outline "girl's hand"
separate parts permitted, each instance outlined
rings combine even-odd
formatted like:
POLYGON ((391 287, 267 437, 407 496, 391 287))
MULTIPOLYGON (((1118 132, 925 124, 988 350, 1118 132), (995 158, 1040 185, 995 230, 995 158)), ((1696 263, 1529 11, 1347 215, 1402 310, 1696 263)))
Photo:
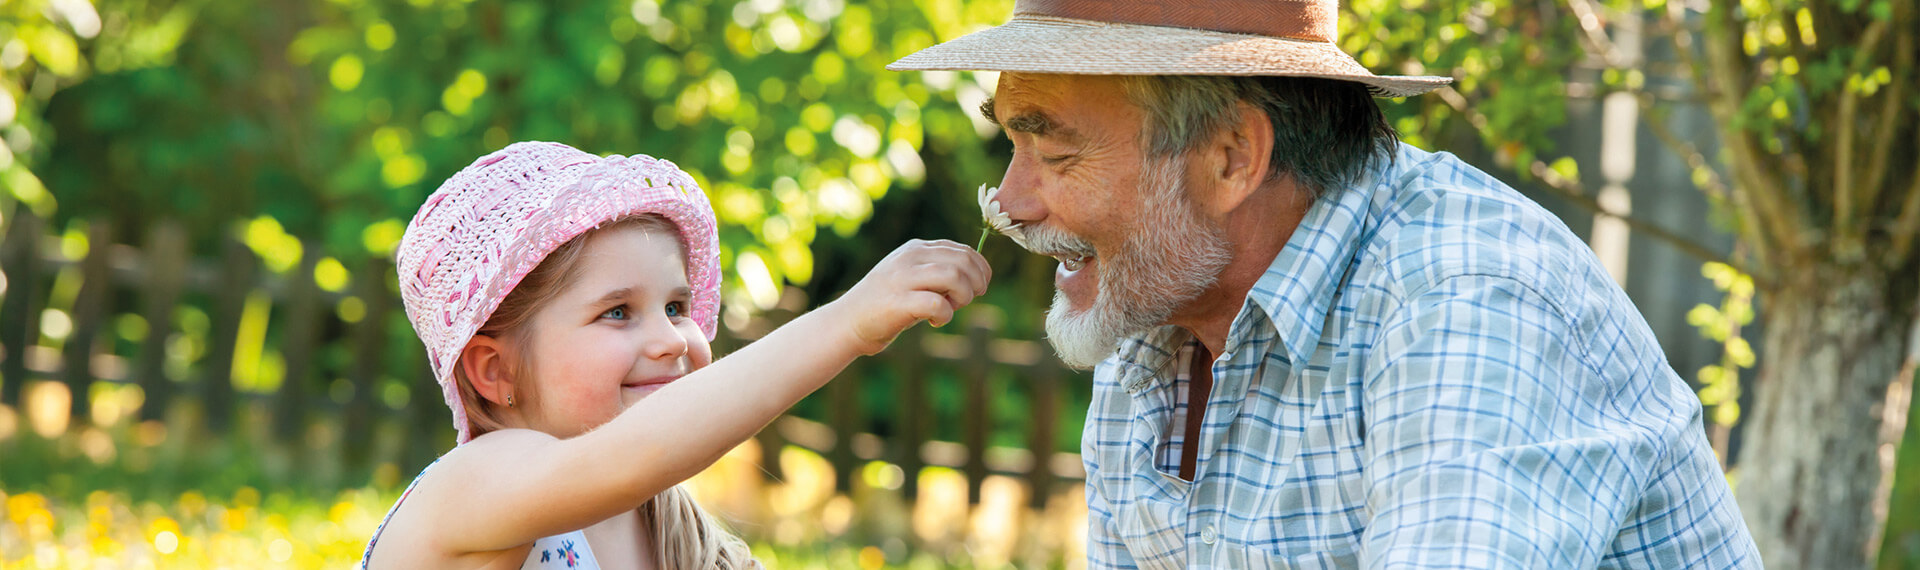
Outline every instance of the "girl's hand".
POLYGON ((894 251, 879 263, 858 283, 839 299, 829 304, 833 317, 851 331, 853 348, 861 354, 873 355, 886 348, 901 332, 924 319, 938 327, 950 322, 956 310, 968 304, 987 289, 992 271, 986 260, 971 248, 948 240, 911 240, 894 251))

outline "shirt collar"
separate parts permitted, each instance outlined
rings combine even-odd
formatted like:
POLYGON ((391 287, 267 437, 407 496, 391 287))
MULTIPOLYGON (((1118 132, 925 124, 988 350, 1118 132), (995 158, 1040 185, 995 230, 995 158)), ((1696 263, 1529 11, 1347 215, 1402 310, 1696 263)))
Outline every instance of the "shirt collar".
MULTIPOLYGON (((1350 187, 1339 189, 1319 198, 1304 216, 1286 244, 1248 294, 1247 304, 1264 310, 1292 362, 1306 362, 1317 345, 1331 307, 1345 281, 1361 243, 1370 237, 1373 230, 1369 215, 1376 191, 1385 182, 1395 178, 1393 170, 1414 161, 1407 151, 1412 148, 1401 143, 1396 162, 1381 164, 1361 175, 1350 187)), ((1237 344, 1253 333, 1244 310, 1229 333, 1229 346, 1237 344)))
POLYGON ((1145 384, 1161 377, 1171 378, 1171 374, 1161 374, 1164 370, 1174 363, 1174 357, 1179 349, 1180 344, 1192 340, 1190 333, 1174 325, 1164 325, 1122 339, 1115 352, 1102 366, 1118 364, 1119 384, 1130 393, 1138 393, 1145 384))

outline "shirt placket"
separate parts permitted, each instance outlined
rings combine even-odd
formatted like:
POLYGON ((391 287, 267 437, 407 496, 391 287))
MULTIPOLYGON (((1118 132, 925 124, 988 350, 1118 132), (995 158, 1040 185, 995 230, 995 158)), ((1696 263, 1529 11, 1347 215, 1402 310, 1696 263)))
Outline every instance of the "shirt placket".
POLYGON ((1172 414, 1171 382, 1158 382, 1154 371, 1137 369, 1120 383, 1129 393, 1135 416, 1130 435, 1132 444, 1126 460, 1132 474, 1126 493, 1129 506, 1120 512, 1120 533, 1135 562, 1143 569, 1176 569, 1185 567, 1186 532, 1191 484, 1157 469, 1158 446, 1166 439, 1164 429, 1172 414))
POLYGON ((1197 445, 1195 479, 1190 488, 1190 512, 1195 514, 1189 517, 1190 536, 1197 536, 1198 540, 1188 557, 1189 567, 1209 567, 1224 559, 1222 549, 1231 541, 1230 537, 1244 535, 1241 529, 1231 528, 1222 512, 1207 512, 1198 507, 1228 505, 1229 479, 1233 474, 1224 471, 1218 453, 1227 431, 1209 427, 1216 425, 1232 426, 1239 415, 1248 387, 1248 372, 1235 372, 1234 368, 1246 368, 1248 348, 1237 339, 1229 339, 1229 347, 1210 364, 1213 386, 1208 401, 1198 404, 1205 407, 1205 422, 1199 433, 1188 445, 1197 445))

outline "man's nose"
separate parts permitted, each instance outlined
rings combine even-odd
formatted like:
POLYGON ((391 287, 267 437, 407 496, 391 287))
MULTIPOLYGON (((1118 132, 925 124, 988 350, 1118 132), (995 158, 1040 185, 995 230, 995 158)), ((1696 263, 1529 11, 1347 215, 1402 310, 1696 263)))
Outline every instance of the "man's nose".
POLYGON ((1000 185, 997 196, 1001 211, 1009 216, 1012 221, 1023 225, 1038 222, 1047 217, 1045 206, 1040 197, 1040 183, 1039 170, 1032 164, 1032 159, 1021 153, 1016 152, 1000 185))

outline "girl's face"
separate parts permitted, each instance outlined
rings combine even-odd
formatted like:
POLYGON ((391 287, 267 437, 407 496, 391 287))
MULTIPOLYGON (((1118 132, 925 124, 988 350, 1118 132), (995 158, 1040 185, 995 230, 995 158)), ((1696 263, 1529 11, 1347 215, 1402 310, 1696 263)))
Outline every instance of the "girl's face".
POLYGON ((522 410, 529 427, 563 438, 577 435, 613 419, 622 411, 667 384, 712 362, 710 345, 689 311, 692 295, 678 238, 658 229, 623 226, 590 234, 577 261, 577 279, 568 284, 531 317, 532 335, 528 348, 534 365, 530 400, 522 410))

